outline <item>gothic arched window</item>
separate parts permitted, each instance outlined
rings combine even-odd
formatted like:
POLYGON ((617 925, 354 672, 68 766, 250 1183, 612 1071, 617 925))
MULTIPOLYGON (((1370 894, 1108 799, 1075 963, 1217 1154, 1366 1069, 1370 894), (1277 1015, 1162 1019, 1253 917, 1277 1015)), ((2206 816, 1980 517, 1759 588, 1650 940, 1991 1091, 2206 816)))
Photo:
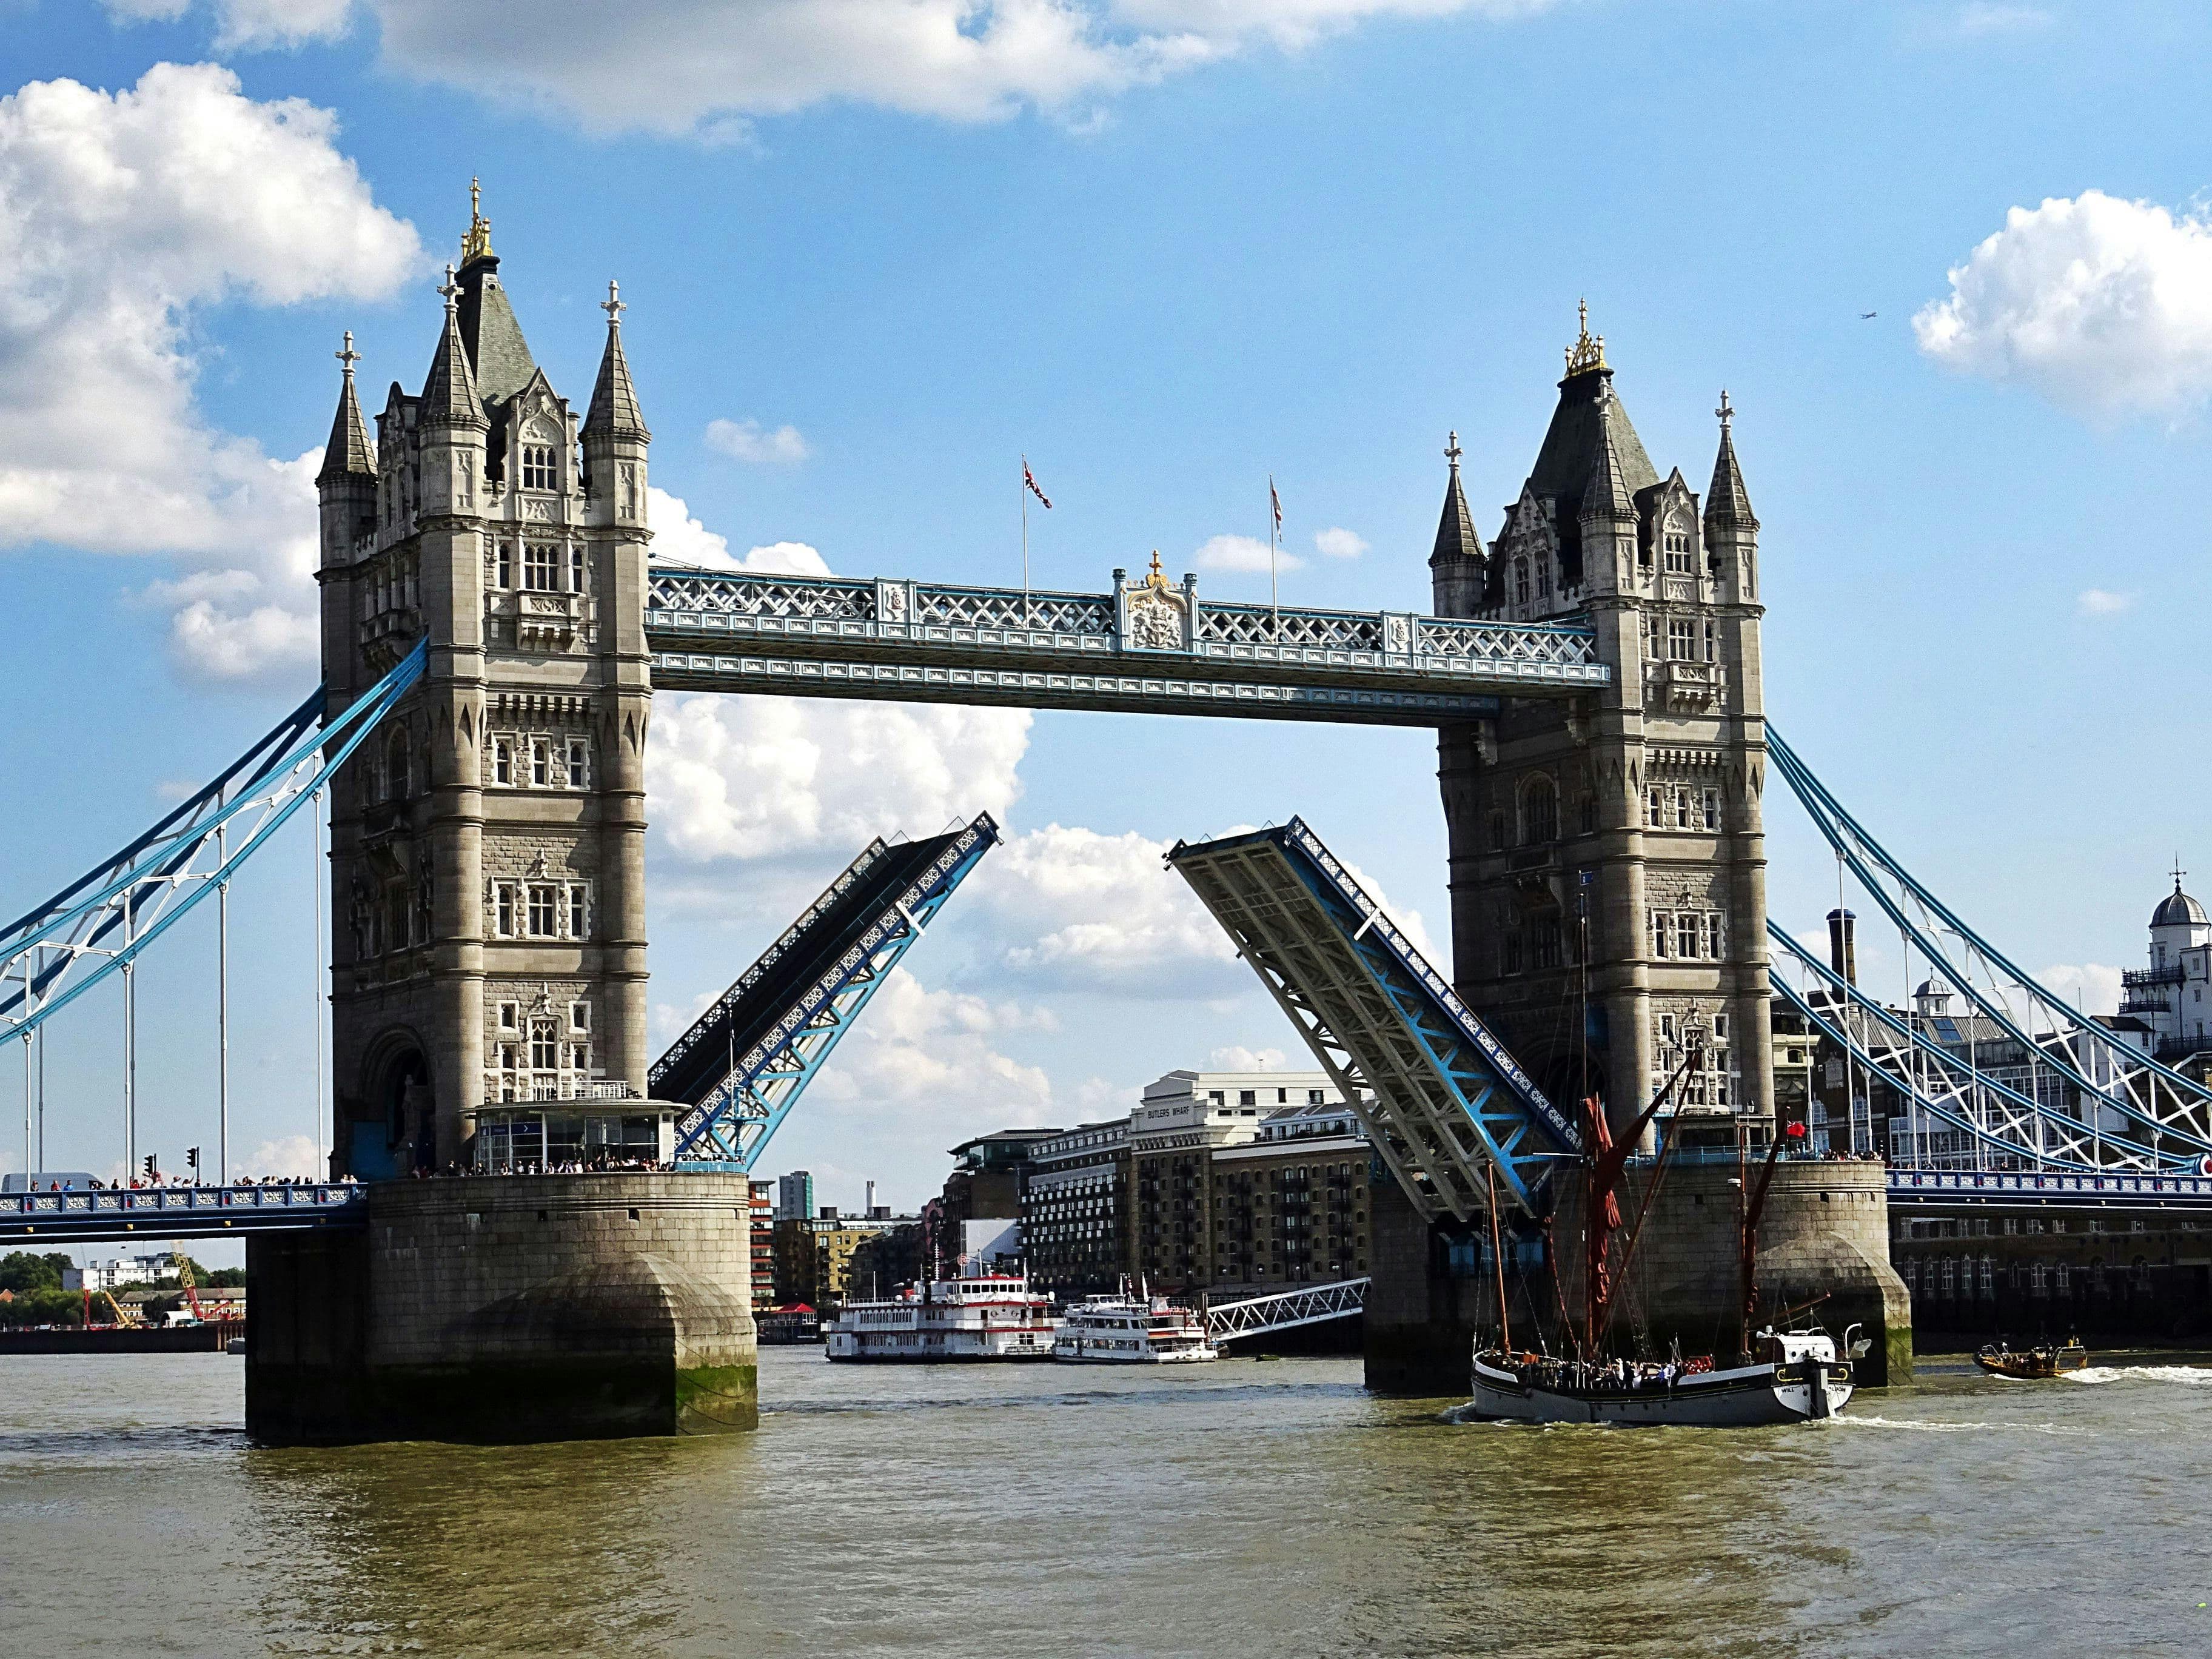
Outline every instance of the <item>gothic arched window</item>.
POLYGON ((402 731, 392 733, 387 750, 386 781, 387 798, 393 800, 406 800, 411 793, 410 757, 406 733, 402 731))
POLYGON ((1525 844, 1543 845, 1557 840, 1559 832, 1558 800, 1556 790, 1550 779, 1540 775, 1530 781, 1523 791, 1522 804, 1522 841, 1525 844))
POLYGON ((1514 567, 1516 603, 1526 605, 1530 600, 1530 581, 1528 562, 1525 557, 1516 560, 1514 567))

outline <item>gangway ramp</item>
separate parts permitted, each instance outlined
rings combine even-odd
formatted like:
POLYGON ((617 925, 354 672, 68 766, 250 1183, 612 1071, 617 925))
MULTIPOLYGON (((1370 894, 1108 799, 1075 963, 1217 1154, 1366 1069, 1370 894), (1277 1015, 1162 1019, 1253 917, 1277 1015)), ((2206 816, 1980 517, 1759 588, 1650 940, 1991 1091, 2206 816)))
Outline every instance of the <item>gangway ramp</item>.
POLYGON ((763 1147, 878 988, 1000 834, 994 819, 986 813, 945 834, 908 843, 874 840, 651 1068, 647 1086, 652 1097, 690 1107, 678 1121, 676 1155, 679 1164, 750 1170, 763 1147))
POLYGON ((1310 1285, 1230 1302, 1211 1304, 1205 1311, 1208 1340, 1216 1345, 1355 1316, 1363 1313, 1370 1278, 1364 1276, 1350 1279, 1310 1285))
POLYGON ((1547 1175, 1559 1158, 1580 1155, 1581 1136, 1574 1120, 1553 1104, 1303 819, 1285 826, 1173 848, 1166 861, 1190 884, 1342 1091, 1379 1156, 1425 1218, 1469 1220, 1486 1209, 1488 1169, 1513 1203, 1531 1214, 1542 1212, 1547 1175))

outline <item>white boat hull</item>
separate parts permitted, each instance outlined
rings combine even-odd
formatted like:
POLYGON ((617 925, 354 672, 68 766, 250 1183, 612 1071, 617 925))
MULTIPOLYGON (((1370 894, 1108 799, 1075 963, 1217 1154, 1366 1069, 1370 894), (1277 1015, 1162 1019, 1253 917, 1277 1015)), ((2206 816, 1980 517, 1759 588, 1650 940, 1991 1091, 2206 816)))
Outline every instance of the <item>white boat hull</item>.
POLYGON ((1220 1350, 1211 1346, 1159 1352, 1125 1352, 1100 1346, 1071 1343, 1062 1340, 1054 1349, 1053 1357, 1060 1363, 1135 1364, 1184 1364, 1210 1363, 1220 1358, 1220 1350))
POLYGON ((1753 1426, 1795 1423, 1835 1415, 1845 1407, 1854 1390, 1850 1365, 1838 1363, 1765 1364, 1678 1377, 1670 1386, 1617 1390, 1556 1389, 1529 1381, 1479 1356, 1474 1362, 1473 1413, 1477 1418, 1542 1424, 1567 1423, 1626 1425, 1753 1426))

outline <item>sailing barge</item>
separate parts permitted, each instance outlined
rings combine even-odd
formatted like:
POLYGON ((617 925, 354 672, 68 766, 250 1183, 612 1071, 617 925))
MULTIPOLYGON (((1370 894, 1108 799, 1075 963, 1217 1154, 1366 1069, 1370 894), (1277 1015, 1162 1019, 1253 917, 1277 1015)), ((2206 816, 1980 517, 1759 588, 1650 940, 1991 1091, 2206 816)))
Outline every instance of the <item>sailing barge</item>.
POLYGON ((1472 1412, 1476 1418, 1526 1422, 1725 1427, 1771 1425, 1831 1418, 1844 1409, 1855 1389, 1853 1359, 1868 1346, 1846 1331, 1844 1355, 1826 1330, 1777 1328, 1775 1321, 1750 1338, 1759 1314, 1754 1269, 1759 1220, 1786 1136, 1776 1133, 1755 1182, 1743 1182, 1739 1261, 1745 1343, 1737 1364, 1716 1370, 1709 1355, 1657 1363, 1607 1356, 1616 1286, 1626 1272, 1663 1176, 1674 1139, 1665 1137, 1616 1271, 1610 1258, 1613 1237, 1623 1225, 1619 1198, 1629 1152, 1688 1073, 1702 1065, 1702 1045, 1692 1039, 1681 1064, 1618 1145, 1610 1139, 1601 1100, 1584 1100, 1589 1127, 1583 1210, 1584 1316, 1581 1329, 1566 1331, 1574 1358, 1520 1352, 1511 1341, 1493 1183, 1490 1217, 1501 1328, 1499 1345, 1474 1355, 1472 1412))

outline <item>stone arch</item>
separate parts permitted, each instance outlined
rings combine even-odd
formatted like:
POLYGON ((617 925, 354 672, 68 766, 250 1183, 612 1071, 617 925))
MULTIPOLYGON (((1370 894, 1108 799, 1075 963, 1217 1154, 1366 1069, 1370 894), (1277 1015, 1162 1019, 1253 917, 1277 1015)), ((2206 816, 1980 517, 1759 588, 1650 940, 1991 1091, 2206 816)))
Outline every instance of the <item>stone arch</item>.
POLYGON ((346 1155, 349 1170, 361 1179, 388 1178, 434 1164, 435 1133, 433 1076, 426 1044, 410 1027, 387 1030, 368 1047, 360 1071, 359 1113, 350 1125, 346 1155))

